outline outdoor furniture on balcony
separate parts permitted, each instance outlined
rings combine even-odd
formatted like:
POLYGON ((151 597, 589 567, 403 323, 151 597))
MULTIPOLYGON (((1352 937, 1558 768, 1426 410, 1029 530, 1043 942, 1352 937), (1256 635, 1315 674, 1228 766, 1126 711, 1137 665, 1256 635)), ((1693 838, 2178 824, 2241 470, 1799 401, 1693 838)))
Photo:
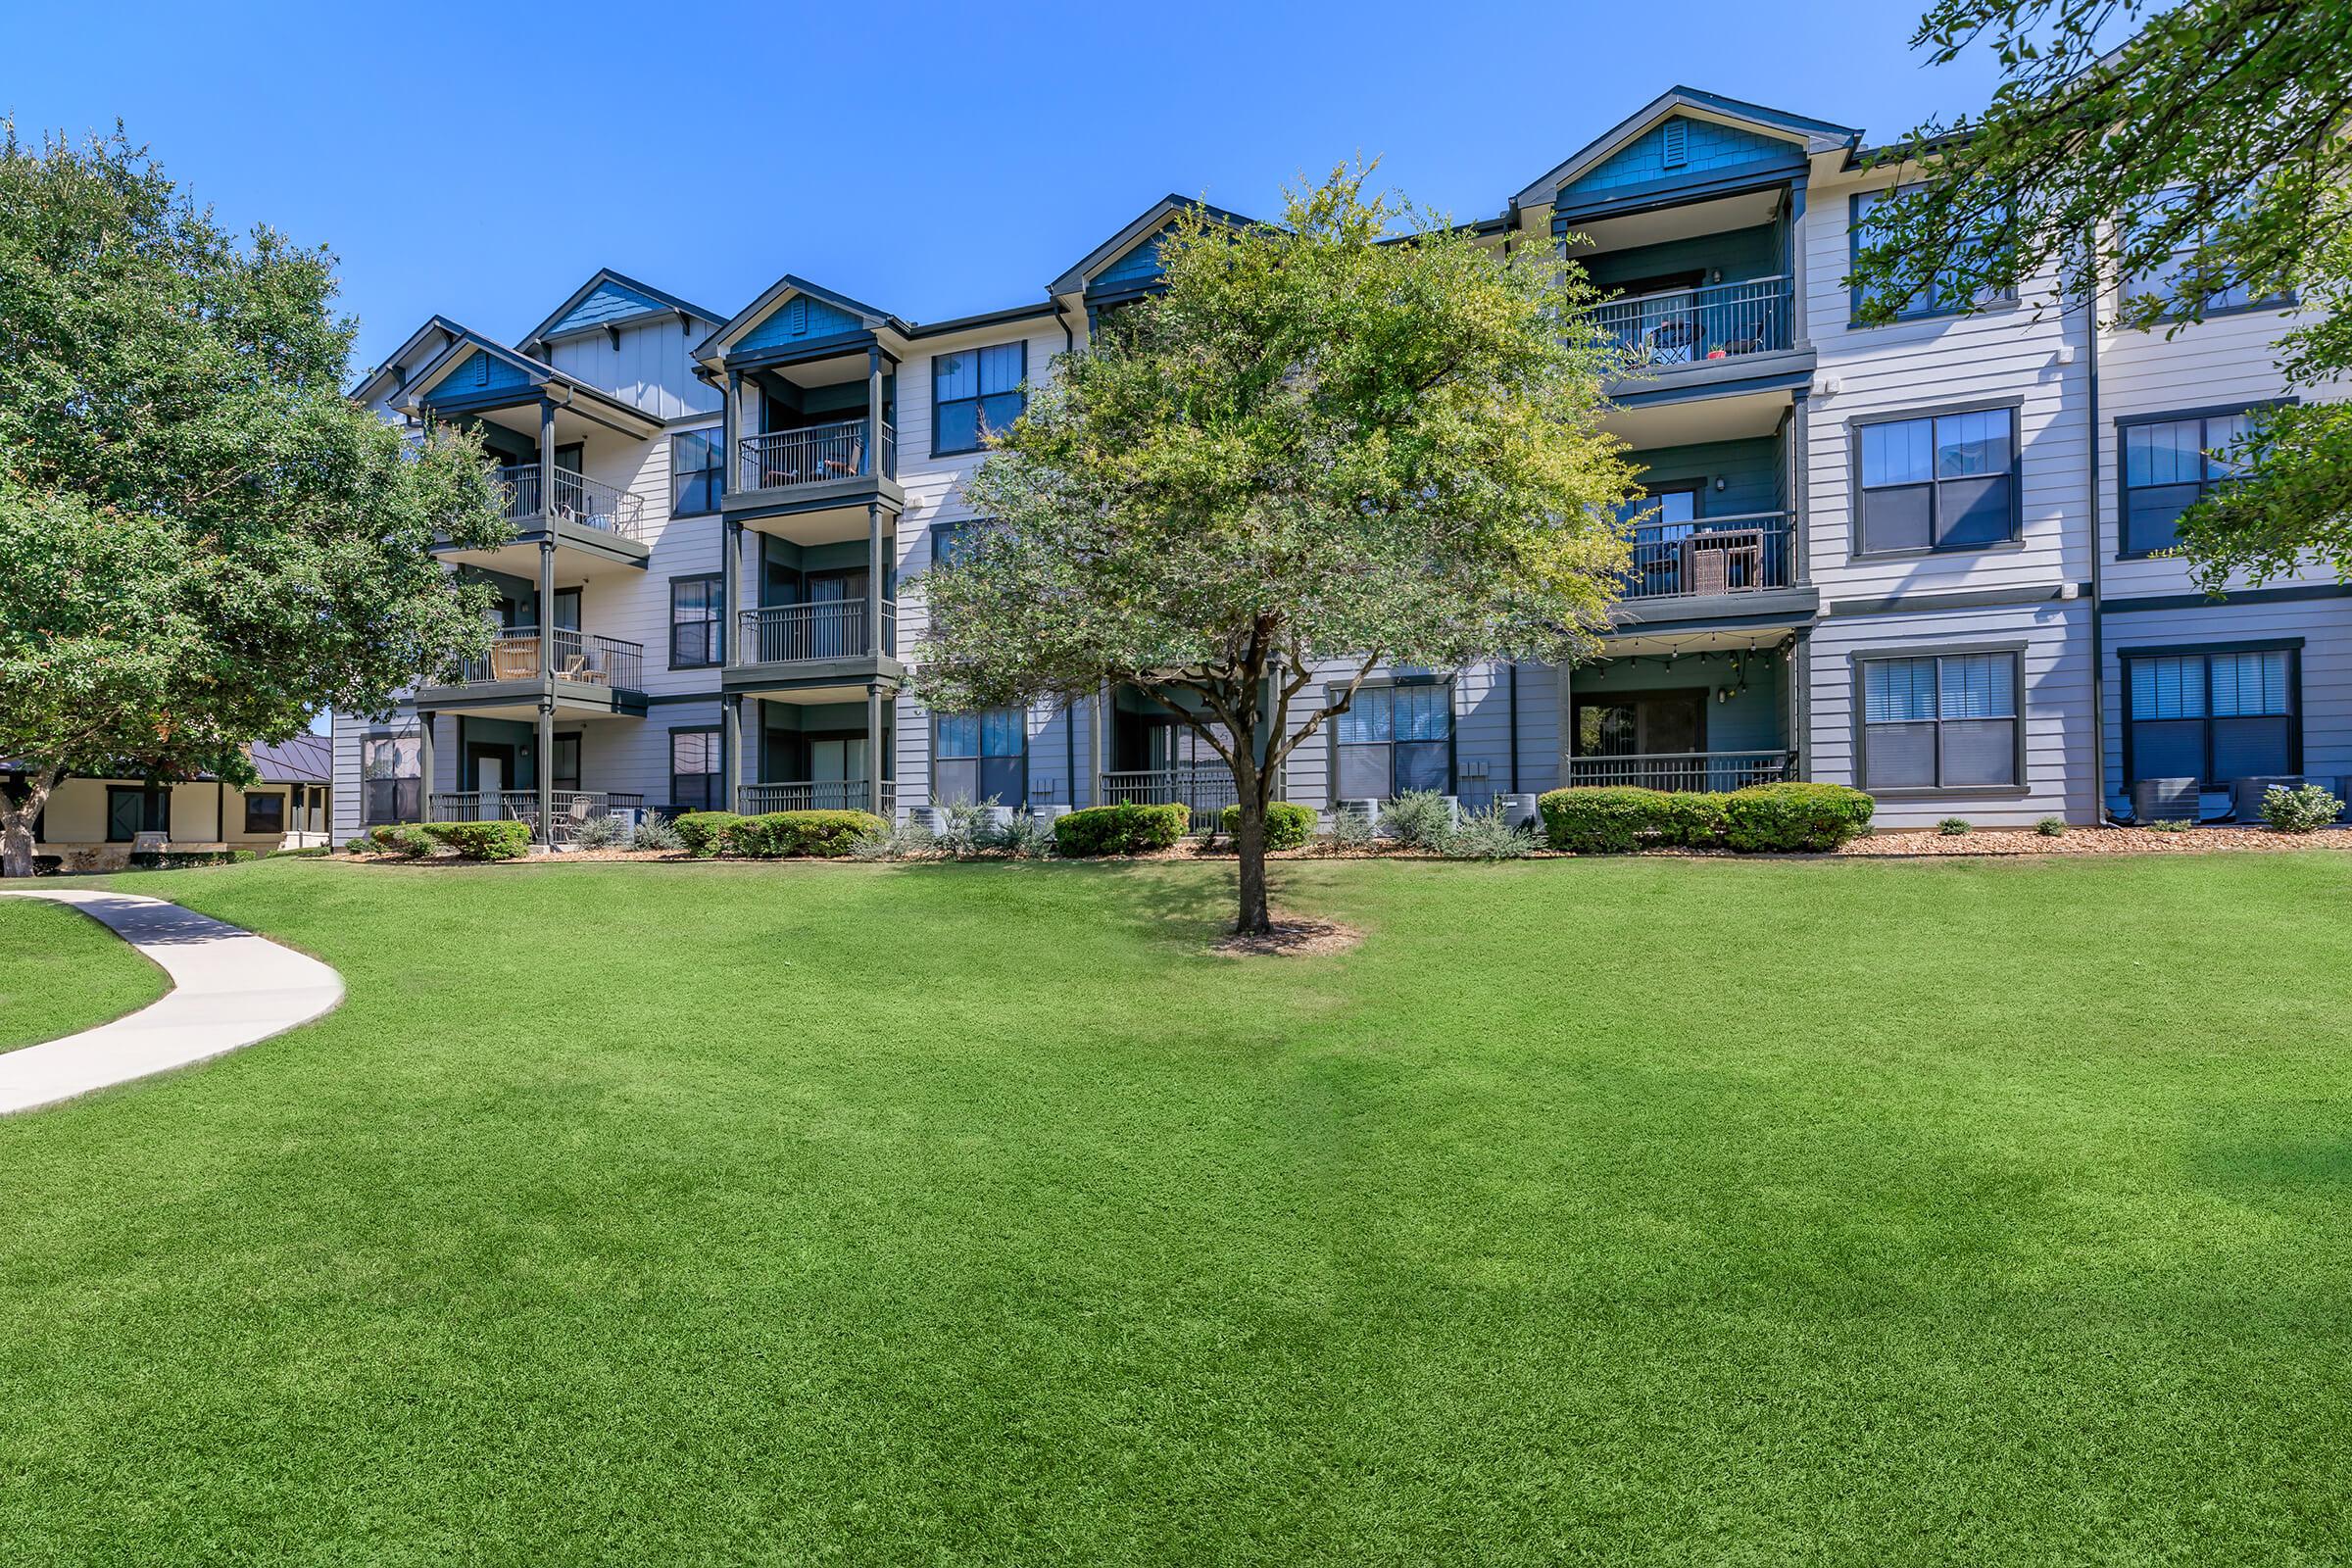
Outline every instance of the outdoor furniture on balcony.
MULTIPOLYGON (((552 666, 559 681, 636 691, 642 689, 643 649, 635 642, 558 627, 551 634, 552 666)), ((534 683, 540 679, 542 652, 538 629, 520 626, 502 631, 485 658, 466 662, 459 684, 534 683)))
POLYGON ((1761 750, 1609 756, 1580 756, 1569 759, 1570 786, 1627 786, 1658 790, 1720 793, 1793 777, 1794 753, 1785 750, 1761 750))
POLYGON ((542 506, 542 469, 537 463, 500 466, 493 476, 505 489, 504 516, 518 526, 552 522, 611 532, 636 541, 643 537, 643 498, 564 467, 553 469, 553 508, 542 506))
POLYGON ((1618 344, 1638 366, 1677 367, 1790 348, 1792 293, 1790 279, 1784 275, 1663 292, 1606 302, 1592 308, 1592 319, 1601 332, 1618 344))
POLYGON ((1693 521, 1639 523, 1632 530, 1632 562, 1621 592, 1626 599, 1718 595, 1792 586, 1795 575, 1788 514, 1772 512, 1702 518, 1693 521))
MULTIPOLYGON (((866 601, 861 598, 767 607, 740 612, 739 662, 746 664, 776 663, 868 657, 873 651, 866 601)), ((896 605, 891 601, 882 602, 882 652, 895 653, 896 605)))
MULTIPOLYGON (((868 419, 859 418, 750 436, 740 439, 740 486, 744 490, 778 489, 871 475, 868 419)), ((895 476, 895 430, 885 423, 880 434, 884 476, 895 476)))

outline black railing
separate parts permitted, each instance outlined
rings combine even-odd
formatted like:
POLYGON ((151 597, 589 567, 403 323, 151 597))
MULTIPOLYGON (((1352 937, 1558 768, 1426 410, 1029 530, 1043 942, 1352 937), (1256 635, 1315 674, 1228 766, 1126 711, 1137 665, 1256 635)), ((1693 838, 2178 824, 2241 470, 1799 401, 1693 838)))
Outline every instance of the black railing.
POLYGON ((1789 587, 1795 579, 1791 530, 1787 513, 1767 513, 1711 517, 1684 522, 1637 522, 1631 529, 1631 563, 1622 587, 1623 598, 1695 597, 1789 587))
MULTIPOLYGON (((635 540, 643 534, 643 498, 588 477, 571 469, 557 467, 554 471, 553 519, 577 526, 608 531, 635 540)), ((552 514, 542 504, 542 473, 538 463, 498 467, 494 475, 505 493, 504 516, 512 523, 532 523, 552 514)))
MULTIPOLYGON (((865 810, 870 808, 869 780, 853 779, 747 784, 740 786, 738 809, 746 815, 790 810, 828 809, 865 810)), ((895 781, 884 780, 881 787, 881 814, 888 816, 895 812, 896 795, 895 781)))
MULTIPOLYGON (((867 602, 861 599, 760 608, 740 612, 739 660, 745 663, 774 663, 863 657, 872 652, 867 602)), ((896 603, 885 600, 881 607, 883 652, 895 652, 896 603)))
MULTIPOLYGON (((603 685, 633 691, 642 690, 643 649, 635 642, 558 627, 552 632, 552 666, 557 679, 576 684, 603 685)), ((537 628, 519 627, 502 630, 485 656, 466 662, 460 684, 535 683, 542 677, 541 638, 537 628)))
POLYGON ((1570 786, 1628 786, 1659 790, 1719 793, 1784 780, 1792 776, 1794 754, 1785 749, 1724 752, 1578 757, 1570 758, 1570 786))
MULTIPOLYGON (((739 441, 739 487, 744 490, 777 489, 871 475, 873 454, 869 442, 869 421, 860 418, 745 437, 739 441)), ((884 423, 879 434, 883 475, 895 477, 895 429, 884 423)))
POLYGON ((1592 318, 1638 365, 1660 367, 1692 365, 1790 347, 1792 290, 1788 277, 1775 276, 1609 301, 1593 308, 1592 318))
POLYGON ((1217 830, 1224 808, 1238 804, 1238 791, 1230 767, 1222 761, 1186 764, 1164 769, 1113 771, 1101 774, 1099 797, 1102 804, 1185 805, 1191 811, 1189 831, 1199 835, 1217 830))
POLYGON ((553 810, 553 838, 540 830, 538 793, 535 789, 434 793, 430 799, 430 820, 439 821, 517 820, 530 825, 534 841, 567 843, 582 822, 643 808, 643 794, 558 787, 550 792, 553 810))

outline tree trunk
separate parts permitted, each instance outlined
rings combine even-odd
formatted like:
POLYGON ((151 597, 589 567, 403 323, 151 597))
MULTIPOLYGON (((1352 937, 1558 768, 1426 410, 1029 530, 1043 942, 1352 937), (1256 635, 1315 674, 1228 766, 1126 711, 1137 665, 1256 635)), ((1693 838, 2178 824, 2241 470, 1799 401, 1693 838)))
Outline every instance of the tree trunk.
POLYGON ((1237 823, 1234 839, 1239 870, 1239 901, 1235 932, 1240 935, 1262 935, 1272 931, 1265 866, 1265 808, 1260 770, 1254 765, 1254 735, 1237 738, 1234 768, 1237 786, 1237 823))
POLYGON ((26 781, 22 799, 12 790, 0 789, 0 877, 31 877, 34 873, 35 824, 58 778, 57 768, 44 768, 26 781))

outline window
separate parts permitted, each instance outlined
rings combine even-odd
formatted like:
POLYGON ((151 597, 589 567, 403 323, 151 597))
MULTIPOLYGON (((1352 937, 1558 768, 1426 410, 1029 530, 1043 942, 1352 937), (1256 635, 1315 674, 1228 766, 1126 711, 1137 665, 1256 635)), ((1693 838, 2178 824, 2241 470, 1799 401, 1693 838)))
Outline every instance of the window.
POLYGON ((1026 342, 1018 342, 934 356, 934 456, 981 450, 989 434, 1007 427, 1025 408, 1026 342))
POLYGON ((416 734, 401 736, 373 736, 363 741, 363 825, 420 821, 423 817, 420 740, 416 734))
POLYGON ((2014 540, 2019 534, 2020 502, 2015 470, 2017 462, 2016 410, 2003 408, 1857 425, 1859 494, 1857 554, 1976 549, 2014 540))
POLYGON ((244 796, 244 833, 248 835, 276 835, 285 832, 286 799, 284 794, 272 792, 259 794, 249 793, 244 796))
POLYGON ((1865 660, 1859 663, 1863 722, 1862 787, 1867 790, 1958 790, 2020 786, 2020 656, 2012 651, 1865 660))
POLYGON ((1335 799, 1389 799, 1405 792, 1423 790, 1447 791, 1451 784, 1452 706, 1450 685, 1437 682, 1359 688, 1347 711, 1338 716, 1334 730, 1335 799))
POLYGON ((670 668, 708 667, 721 662, 722 649, 720 630, 723 608, 723 580, 720 574, 708 574, 670 579, 670 668))
POLYGON ((722 809, 722 741, 717 728, 671 729, 670 734, 670 801, 682 810, 722 809))
POLYGON ((108 817, 108 842, 133 842, 140 832, 169 832, 169 796, 167 788, 159 786, 109 786, 107 792, 108 817))
MULTIPOLYGON (((1939 275, 1930 280, 1920 293, 1895 312, 1897 321, 1955 315, 1969 308, 1970 301, 1963 297, 1956 280, 1939 275)), ((1861 248, 1874 240, 1870 212, 1882 203, 1910 194, 1922 187, 1915 183, 1852 196, 1849 226, 1850 248, 1857 257, 1861 248)), ((1856 317, 1868 296, 1856 289, 1853 301, 1856 317)))
MULTIPOLYGON (((2210 225, 2201 222, 2180 236, 2170 254, 2146 270, 2127 277, 2122 285, 2125 296, 2151 296, 2172 303, 2195 253, 2214 238, 2210 225)), ((2206 295, 2203 309, 2208 313, 2274 307, 2291 303, 2292 292, 2284 291, 2257 298, 2244 283, 2230 283, 2206 295)), ((2130 225, 2135 234, 2143 234, 2165 222, 2172 211, 2187 197, 2185 192, 2176 190, 2164 193, 2130 225)))
POLYGON ((2179 515, 2215 486, 2238 472, 2238 466, 2224 454, 2246 433, 2251 423, 2248 413, 2233 413, 2132 423, 2121 426, 2122 467, 2119 513, 2122 554, 2135 557, 2177 547, 2179 515))
POLYGON ((945 805, 959 801, 1016 806, 1025 804, 1026 712, 1019 708, 1005 708, 965 714, 939 714, 936 721, 932 786, 933 805, 945 805))
POLYGON ((951 565, 958 562, 969 548, 971 542, 987 524, 984 519, 966 519, 961 521, 933 524, 930 529, 931 562, 936 565, 951 565))
POLYGON ((2132 779, 2192 777, 2217 787, 2238 778, 2300 772, 2299 657, 2294 649, 2175 654, 2124 654, 2128 694, 2127 770, 2132 779))
POLYGON ((723 434, 716 428, 675 433, 671 438, 672 514, 678 516, 711 513, 720 507, 723 434))

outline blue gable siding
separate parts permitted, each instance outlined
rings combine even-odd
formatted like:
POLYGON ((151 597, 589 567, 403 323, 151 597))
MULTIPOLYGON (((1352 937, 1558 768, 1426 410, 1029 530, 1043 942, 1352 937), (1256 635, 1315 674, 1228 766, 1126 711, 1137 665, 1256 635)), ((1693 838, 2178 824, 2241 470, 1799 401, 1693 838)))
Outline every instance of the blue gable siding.
POLYGON ((734 352, 785 346, 810 339, 829 337, 859 330, 862 324, 858 317, 807 295, 796 294, 778 303, 771 313, 734 346, 734 352))
POLYGON ((429 404, 443 398, 458 399, 480 391, 525 387, 530 384, 530 376, 519 368, 477 349, 450 374, 439 381, 423 400, 429 404))
POLYGON ((1606 196, 1610 191, 1684 177, 1695 179, 1728 168, 1778 159, 1794 161, 1802 158, 1802 148, 1788 141, 1749 130, 1678 116, 1665 120, 1559 191, 1558 205, 1606 196), (1686 146, 1686 161, 1670 169, 1665 162, 1668 124, 1681 124, 1686 146))
POLYGON ((1087 292, 1108 292, 1147 285, 1157 279, 1161 272, 1160 250, 1165 234, 1164 230, 1147 238, 1096 275, 1089 283, 1087 292))
POLYGON ((548 328, 543 335, 552 338, 582 329, 599 327, 651 312, 662 311, 668 307, 637 291, 607 280, 548 328))

